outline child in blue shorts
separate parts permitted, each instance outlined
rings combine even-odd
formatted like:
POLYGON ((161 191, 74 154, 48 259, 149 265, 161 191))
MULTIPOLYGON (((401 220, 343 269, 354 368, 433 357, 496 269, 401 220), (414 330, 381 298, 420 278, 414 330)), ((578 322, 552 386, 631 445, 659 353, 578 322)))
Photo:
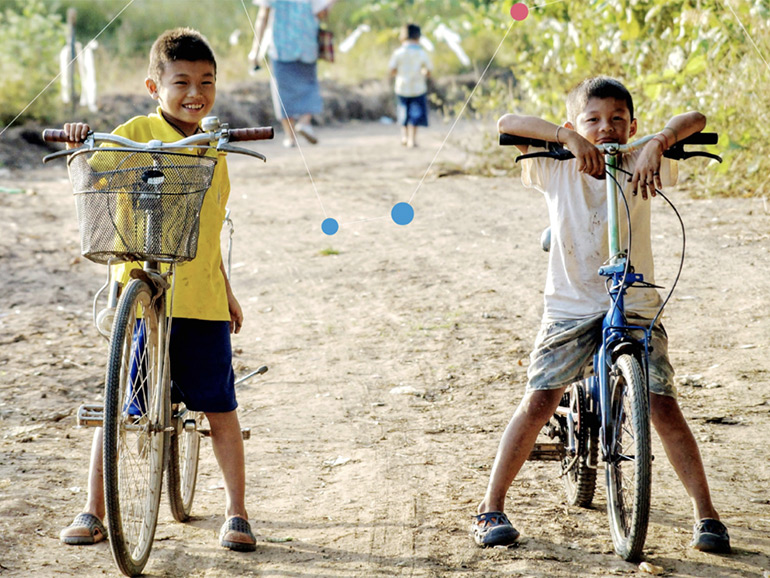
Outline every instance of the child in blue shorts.
POLYGON ((411 148, 417 146, 416 136, 418 126, 428 127, 427 88, 426 78, 430 76, 432 69, 432 64, 430 58, 424 48, 420 45, 421 29, 417 24, 409 24, 403 27, 400 38, 403 44, 392 54, 389 65, 391 76, 395 77, 395 91, 397 99, 397 123, 402 126, 402 144, 411 148))
MULTIPOLYGON (((528 382, 524 397, 502 435, 486 491, 470 529, 479 547, 512 544, 520 535, 503 512, 507 491, 531 452, 541 427, 551 418, 568 385, 581 377, 601 338, 602 319, 611 304, 602 278, 596 274, 608 254, 607 236, 604 156, 594 144, 607 143, 625 144, 637 131, 631 94, 619 81, 602 76, 585 80, 567 95, 567 122, 560 126, 536 117, 507 114, 498 121, 498 132, 561 143, 576 156, 567 162, 543 157, 522 161, 522 182, 543 192, 548 206, 552 236, 545 293, 545 310, 528 369, 528 382)), ((665 331, 659 323, 652 331, 652 353, 650 361, 650 416, 667 456, 690 497, 696 521, 691 546, 705 552, 730 552, 729 535, 712 503, 709 488, 698 446, 677 402, 665 331)), ((636 271, 643 273, 645 280, 654 283, 648 194, 676 180, 663 153, 670 146, 705 127, 706 118, 697 111, 676 115, 643 150, 625 155, 622 161, 633 174, 630 191, 642 193, 627 196, 634 235, 633 260, 636 271)), ((631 288, 625 299, 630 324, 648 326, 663 302, 656 290, 631 288)), ((525 153, 527 146, 517 147, 525 153)))
MULTIPOLYGON (((226 498, 225 521, 220 533, 220 545, 233 550, 250 551, 256 550, 256 539, 249 524, 245 503, 245 459, 235 395, 230 334, 239 332, 243 321, 243 313, 226 276, 220 249, 220 234, 230 189, 225 154, 220 152, 211 185, 205 196, 201 211, 198 250, 195 259, 177 266, 173 304, 173 320, 170 341, 170 368, 173 402, 183 401, 190 410, 204 412, 210 424, 213 450, 224 479, 226 498)), ((134 118, 115 129, 114 133, 138 142, 147 142, 154 139, 172 142, 201 131, 199 122, 212 111, 216 93, 216 60, 207 40, 196 30, 181 28, 164 32, 152 45, 146 89, 159 104, 156 113, 134 118)), ((106 539, 106 531, 102 522, 105 512, 102 466, 102 428, 97 428, 92 445, 87 502, 82 513, 60 533, 61 542, 72 545, 92 544, 106 539)), ((84 140, 90 128, 84 123, 64 124, 72 148, 84 140)), ((125 283, 134 264, 117 265, 116 278, 125 283)))

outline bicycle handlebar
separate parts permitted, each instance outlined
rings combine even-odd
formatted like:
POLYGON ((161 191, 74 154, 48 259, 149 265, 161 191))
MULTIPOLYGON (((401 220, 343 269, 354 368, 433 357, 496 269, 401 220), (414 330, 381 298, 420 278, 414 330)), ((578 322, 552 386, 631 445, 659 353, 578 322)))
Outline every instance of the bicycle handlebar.
MULTIPOLYGON (((186 137, 175 142, 164 143, 158 140, 154 140, 144 143, 136 142, 121 136, 109 133, 90 132, 81 147, 58 152, 44 157, 44 162, 60 156, 70 155, 83 150, 95 149, 99 143, 108 143, 140 151, 159 151, 189 147, 208 148, 215 148, 219 151, 245 154, 265 160, 264 155, 251 150, 233 146, 229 142, 264 140, 272 139, 274 135, 273 127, 258 127, 235 129, 230 129, 226 124, 216 130, 201 133, 186 137), (215 141, 217 146, 212 145, 215 141)), ((71 142, 62 129, 45 129, 42 134, 44 141, 49 142, 71 142)))
MULTIPOLYGON (((175 142, 158 144, 158 140, 147 143, 140 143, 109 133, 102 133, 94 132, 90 134, 96 142, 108 142, 142 149, 153 148, 178 148, 186 146, 214 142, 227 135, 227 141, 241 141, 264 140, 272 139, 274 135, 273 127, 254 127, 238 129, 223 129, 222 131, 202 133, 190 136, 175 142)), ((43 140, 47 142, 68 142, 69 138, 63 129, 45 129, 42 134, 43 140)))
MULTIPOLYGON (((567 160, 575 157, 572 152, 565 148, 560 143, 507 134, 499 134, 499 145, 504 146, 522 145, 548 149, 549 151, 524 154, 517 157, 516 162, 526 158, 543 157, 554 158, 558 160, 567 160)), ((663 153, 665 157, 676 160, 681 160, 697 156, 702 156, 723 162, 719 156, 709 153, 698 151, 684 151, 684 145, 716 145, 719 137, 717 133, 706 133, 698 132, 678 142, 663 153)), ((640 148, 655 136, 651 135, 624 145, 611 143, 596 145, 600 149, 608 153, 615 154, 619 152, 629 152, 640 148)))
POLYGON ((244 141, 263 140, 274 139, 274 131, 273 127, 251 127, 253 128, 231 129, 228 132, 230 141, 244 141))
POLYGON ((46 142, 68 142, 69 140, 64 130, 58 129, 44 129, 42 135, 43 140, 46 142))

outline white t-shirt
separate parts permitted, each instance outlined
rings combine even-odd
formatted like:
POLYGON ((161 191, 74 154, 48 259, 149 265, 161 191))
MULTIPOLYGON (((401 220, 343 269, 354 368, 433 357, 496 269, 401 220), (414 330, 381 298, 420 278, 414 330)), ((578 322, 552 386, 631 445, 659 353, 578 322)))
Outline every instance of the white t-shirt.
POLYGON ((429 56, 424 48, 418 44, 405 42, 393 54, 389 63, 389 69, 396 69, 395 88, 396 95, 407 97, 415 97, 427 93, 427 83, 422 70, 432 71, 432 64, 429 56))
MULTIPOLYGON (((598 270, 609 258, 606 198, 606 182, 578 172, 576 160, 560 161, 548 158, 536 158, 522 160, 522 181, 525 186, 535 188, 544 194, 549 212, 551 239, 548 270, 544 295, 545 307, 542 321, 547 322, 588 318, 606 312, 611 304, 605 284, 606 277, 598 275, 598 270)), ((627 189, 626 196, 630 208, 632 233, 631 263, 635 272, 643 274, 645 282, 654 283, 654 269, 651 243, 650 208, 651 199, 643 200, 641 194, 635 196, 627 189)), ((625 300, 626 310, 644 317, 653 317, 662 303, 661 298, 656 289, 633 287, 628 290, 625 300)), ((664 158, 661 165, 661 177, 664 186, 676 184, 676 164, 664 158)), ((624 203, 619 199, 620 248, 627 247, 627 217, 624 203)), ((641 150, 623 156, 620 166, 631 173, 641 150)), ((617 177, 622 186, 629 177, 619 171, 617 177)), ((543 150, 530 147, 529 152, 543 150)))

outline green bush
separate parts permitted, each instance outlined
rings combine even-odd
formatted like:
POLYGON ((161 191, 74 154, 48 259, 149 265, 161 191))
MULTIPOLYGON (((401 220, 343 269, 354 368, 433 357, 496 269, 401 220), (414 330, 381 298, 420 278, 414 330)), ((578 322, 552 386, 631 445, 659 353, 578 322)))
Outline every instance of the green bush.
POLYGON ((59 16, 49 11, 40 0, 27 0, 19 3, 5 3, 0 14, 0 52, 3 56, 3 79, 0 85, 0 100, 3 104, 0 114, 0 126, 5 126, 29 105, 24 114, 34 118, 54 118, 58 112, 59 84, 53 84, 45 91, 46 85, 59 74, 59 53, 66 40, 64 24, 59 16))
MULTIPOLYGON (((510 168, 511 152, 494 146, 494 120, 505 112, 536 114, 554 121, 564 121, 564 97, 569 88, 587 76, 604 73, 621 79, 634 94, 641 134, 660 129, 669 116, 688 110, 700 110, 710 119, 707 129, 721 134, 718 150, 725 158, 724 165, 706 167, 704 160, 687 163, 699 176, 689 181, 695 193, 767 195, 770 182, 765 176, 770 172, 770 111, 766 97, 770 68, 770 0, 586 0, 579 2, 530 2, 530 15, 524 22, 512 22, 508 12, 514 0, 341 0, 331 12, 330 26, 340 40, 364 22, 372 28, 349 54, 340 54, 333 65, 321 64, 322 77, 348 82, 386 77, 388 57, 398 44, 398 29, 404 22, 418 22, 429 37, 441 22, 463 35, 463 47, 472 64, 464 68, 444 43, 437 43, 433 58, 437 80, 452 75, 466 75, 452 91, 434 95, 433 101, 449 113, 457 113, 470 95, 473 83, 496 55, 482 83, 475 92, 464 115, 475 120, 484 137, 477 159, 483 168, 510 168)), ((246 56, 252 39, 249 24, 258 11, 249 0, 233 0, 135 0, 119 17, 115 17, 126 5, 125 0, 0 0, 0 53, 7 55, 0 95, 4 104, 0 122, 8 122, 58 74, 58 51, 65 41, 64 16, 69 6, 78 10, 77 39, 83 44, 100 33, 97 65, 100 86, 115 92, 141 92, 147 53, 154 38, 166 28, 188 25, 199 29, 209 38, 219 58, 221 85, 246 79, 246 56), (240 43, 232 47, 228 41, 234 30, 240 30, 240 43)), ((59 84, 52 84, 27 113, 46 118, 57 112, 59 84)))
MULTIPOLYGON (((494 118, 507 111, 539 115, 558 123, 565 120, 564 93, 585 77, 602 74, 620 78, 634 95, 641 135, 659 130, 672 115, 689 110, 700 110, 709 118, 707 130, 720 133, 719 147, 713 148, 725 158, 722 165, 704 168, 705 161, 690 161, 689 166, 697 175, 691 182, 694 194, 765 195, 768 187, 766 176, 770 168, 767 151, 770 141, 770 108, 765 97, 769 68, 759 54, 770 54, 770 8, 767 0, 736 3, 733 9, 715 0, 590 0, 583 2, 554 3, 541 10, 533 9, 525 23, 515 23, 502 52, 504 59, 515 58, 509 66, 518 81, 514 91, 493 82, 473 96, 472 107, 494 118)), ((492 165, 501 165, 503 153, 488 147, 485 151, 492 165)), ((479 30, 485 29, 483 10, 473 14, 479 30)))

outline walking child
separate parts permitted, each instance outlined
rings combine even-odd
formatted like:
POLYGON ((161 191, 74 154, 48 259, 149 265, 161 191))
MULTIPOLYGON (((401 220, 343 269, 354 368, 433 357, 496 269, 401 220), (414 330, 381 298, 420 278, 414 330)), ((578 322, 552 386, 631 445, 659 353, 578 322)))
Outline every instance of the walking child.
MULTIPOLYGON (((249 523, 245 503, 245 459, 235 395, 230 334, 239 332, 243 321, 242 310, 230 287, 222 259, 219 239, 230 189, 226 160, 223 153, 207 152, 220 155, 201 210, 198 249, 196 259, 177 265, 170 346, 170 368, 173 402, 183 401, 189 410, 205 412, 210 425, 213 450, 224 479, 226 500, 225 519, 219 537, 221 546, 238 551, 256 550, 256 540, 249 523)), ((138 142, 147 142, 154 139, 169 142, 201 132, 200 121, 212 111, 216 94, 216 60, 207 40, 197 31, 187 28, 165 31, 152 45, 146 89, 159 105, 155 113, 136 117, 115 129, 113 133, 138 142)), ((66 545, 85 545, 103 541, 107 536, 103 522, 105 511, 102 464, 102 428, 95 431, 91 454, 87 500, 84 508, 71 525, 61 531, 60 538, 66 545)), ((84 123, 64 124, 69 149, 84 140, 90 128, 84 123)), ((137 266, 131 263, 117 266, 115 278, 125 284, 129 277, 129 270, 137 266)))
POLYGON ((400 38, 403 44, 392 54, 389 65, 391 76, 395 78, 395 92, 397 99, 397 123, 402 126, 402 145, 412 148, 417 146, 416 136, 418 127, 428 127, 427 89, 427 79, 431 75, 432 64, 429 56, 424 48, 420 45, 421 29, 417 24, 408 24, 403 27, 400 38))
MULTIPOLYGON (((602 319, 611 304, 603 280, 596 273, 608 255, 603 153, 593 145, 604 143, 625 144, 637 131, 631 94, 619 81, 605 77, 586 78, 567 97, 567 122, 560 126, 536 117, 506 114, 498 122, 499 133, 559 142, 576 156, 567 162, 541 157, 522 161, 522 183, 544 193, 550 214, 551 242, 542 323, 531 354, 525 395, 502 435, 484 498, 479 505, 471 530, 478 546, 511 545, 520 535, 504 513, 506 493, 532 450, 541 427, 551 418, 568 385, 581 377, 601 338, 602 319)), ((659 322, 653 329, 650 362, 650 417, 669 460, 690 497, 696 521, 691 546, 705 552, 730 552, 729 535, 712 503, 708 483, 696 441, 678 405, 673 380, 674 372, 667 355, 667 335, 659 322)), ((648 282, 653 282, 649 195, 674 179, 667 178, 668 160, 661 157, 667 148, 706 127, 706 118, 697 111, 674 116, 656 137, 641 150, 624 156, 622 162, 633 175, 630 185, 633 195, 627 195, 634 234, 633 263, 648 282)), ((657 291, 645 288, 629 288, 625 302, 631 325, 649 325, 663 301, 657 291)), ((528 146, 517 146, 524 153, 528 146)))

